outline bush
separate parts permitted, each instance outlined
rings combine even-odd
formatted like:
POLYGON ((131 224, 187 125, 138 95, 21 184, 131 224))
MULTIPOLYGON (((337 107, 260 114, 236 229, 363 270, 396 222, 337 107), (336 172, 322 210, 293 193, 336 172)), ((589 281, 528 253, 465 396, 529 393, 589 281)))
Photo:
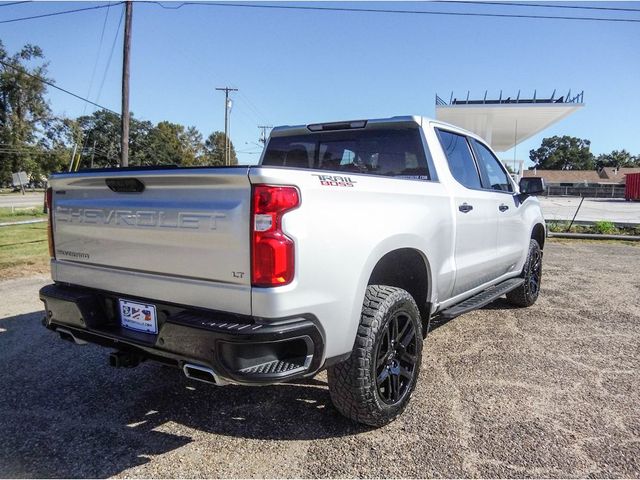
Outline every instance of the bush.
POLYGON ((564 232, 566 231, 568 226, 568 222, 560 222, 556 221, 554 222, 549 222, 547 225, 549 231, 558 233, 559 232, 564 232))
POLYGON ((618 233, 618 230, 613 222, 603 220, 595 222, 594 227, 595 232, 601 234, 613 234, 618 233))

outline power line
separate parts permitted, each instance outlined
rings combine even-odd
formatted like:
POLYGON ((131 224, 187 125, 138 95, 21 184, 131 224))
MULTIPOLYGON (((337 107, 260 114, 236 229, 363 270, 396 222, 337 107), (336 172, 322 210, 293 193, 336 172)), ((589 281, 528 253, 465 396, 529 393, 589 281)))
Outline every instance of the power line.
POLYGON ((100 5, 89 7, 75 9, 49 13, 45 14, 23 17, 5 20, 0 21, 0 24, 10 23, 43 18, 68 14, 100 9, 108 8, 111 6, 119 5, 125 2, 120 1, 120 2, 113 4, 104 5, 100 5))
MULTIPOLYGON (((106 31, 106 26, 110 11, 110 1, 109 5, 106 11, 99 40, 98 48, 93 68, 90 79, 89 86, 87 93, 87 97, 91 97, 91 93, 93 88, 93 84, 103 44, 105 31, 106 31)), ((82 155, 87 145, 89 138, 88 134, 83 141, 83 145, 80 151, 80 162, 82 159, 82 155)), ((85 103, 82 112, 82 116, 86 114, 87 103, 85 103)), ((100 100, 97 97, 96 100, 100 100)))
POLYGON ((467 0, 430 0, 434 3, 455 4, 493 5, 504 6, 529 7, 552 8, 566 9, 587 10, 610 11, 640 12, 640 9, 631 8, 615 7, 586 6, 574 5, 563 5, 554 3, 548 4, 532 3, 510 2, 467 0))
POLYGON ((83 97, 63 88, 58 86, 51 82, 39 76, 30 73, 23 69, 2 60, 0 60, 0 64, 4 65, 6 67, 11 68, 21 73, 30 77, 38 80, 47 85, 70 95, 76 98, 84 101, 102 109, 120 116, 120 114, 110 109, 83 97))
POLYGON ((101 93, 103 89, 110 66, 118 37, 125 11, 124 12, 124 8, 121 12, 120 18, 115 34, 112 44, 111 49, 105 68, 100 86, 96 96, 96 101, 100 100, 101 93))
POLYGON ((9 6, 22 4, 26 3, 30 3, 31 0, 25 0, 21 1, 17 1, 5 3, 1 3, 0 6, 0 7, 4 7, 9 6))
POLYGON ((87 93, 87 97, 91 97, 91 92, 93 88, 93 84, 102 49, 106 27, 107 22, 110 10, 111 3, 109 1, 105 15, 102 26, 101 33, 99 37, 99 41, 98 46, 96 57, 90 79, 89 86, 87 93))
MULTIPOLYGON (((248 4, 212 2, 183 2, 178 6, 170 9, 178 9, 184 6, 204 6, 223 7, 291 10, 321 11, 366 13, 412 14, 421 15, 459 16, 474 17, 515 18, 557 20, 593 21, 604 22, 629 23, 640 23, 640 19, 593 17, 559 16, 549 15, 519 14, 484 13, 472 12, 450 12, 430 10, 406 10, 384 9, 369 8, 335 7, 289 5, 248 4)), ((156 1, 142 1, 138 3, 149 3, 161 6, 163 8, 169 8, 156 1)))
MULTIPOLYGON (((453 16, 538 19, 553 20, 588 21, 626 23, 640 23, 640 19, 593 17, 559 16, 550 15, 512 14, 467 12, 450 12, 427 10, 407 10, 337 7, 306 6, 296 5, 241 4, 212 2, 183 2, 175 7, 168 7, 157 1, 142 1, 138 3, 152 3, 166 9, 176 10, 184 6, 210 6, 244 8, 279 9, 292 10, 325 11, 367 13, 409 14, 453 16)), ((99 9, 107 8, 108 4, 95 6, 18 18, 0 21, 0 24, 10 23, 99 9)), ((520 6, 526 5, 513 2, 465 2, 461 1, 451 3, 475 3, 480 4, 484 3, 497 5, 520 6)), ((583 9, 622 11, 640 11, 640 10, 609 7, 579 7, 583 9)), ((547 5, 539 4, 525 4, 531 6, 547 7, 547 5)), ((564 8, 580 8, 576 6, 564 6, 564 8)), ((111 5, 118 5, 124 3, 122 1, 111 5)), ((558 6, 550 8, 563 8, 558 6)))
POLYGON ((268 120, 264 114, 258 109, 256 105, 251 102, 249 98, 242 92, 238 92, 239 94, 244 100, 248 105, 255 113, 259 118, 258 119, 262 122, 268 120))

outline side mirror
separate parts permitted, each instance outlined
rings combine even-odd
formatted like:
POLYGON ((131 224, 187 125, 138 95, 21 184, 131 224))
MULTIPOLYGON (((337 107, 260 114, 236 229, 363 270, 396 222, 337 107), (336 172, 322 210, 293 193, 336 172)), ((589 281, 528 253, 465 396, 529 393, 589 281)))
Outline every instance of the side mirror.
POLYGON ((546 186, 543 178, 539 177, 522 177, 519 182, 520 193, 524 195, 535 195, 543 193, 546 191, 546 186))

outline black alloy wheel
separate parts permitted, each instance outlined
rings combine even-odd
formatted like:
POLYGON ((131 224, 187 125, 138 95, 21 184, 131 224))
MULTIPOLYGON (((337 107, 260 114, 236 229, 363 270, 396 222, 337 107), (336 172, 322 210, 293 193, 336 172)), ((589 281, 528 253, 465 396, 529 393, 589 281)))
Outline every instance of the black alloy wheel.
POLYGON ((529 257, 529 265, 527 269, 527 278, 525 279, 525 283, 528 295, 532 297, 537 297, 539 293, 542 270, 542 252, 538 249, 533 249, 529 257))
POLYGON ((408 404, 419 377, 423 349, 422 320, 419 310, 411 294, 401 288, 384 285, 369 285, 365 294, 360 322, 351 354, 348 359, 329 367, 327 373, 330 394, 334 405, 344 415, 363 424, 379 427, 390 422, 403 412, 408 404))
POLYGON ((542 274, 542 266, 543 254, 539 244, 535 239, 531 239, 527 259, 523 269, 522 276, 524 283, 515 289, 506 294, 508 302, 515 306, 522 307, 529 307, 535 303, 539 295, 541 286, 542 274))
POLYGON ((415 375, 417 358, 416 351, 416 331, 408 313, 400 310, 391 318, 387 324, 377 349, 376 360, 376 382, 377 392, 383 402, 389 405, 393 405, 402 401, 415 380, 415 375))

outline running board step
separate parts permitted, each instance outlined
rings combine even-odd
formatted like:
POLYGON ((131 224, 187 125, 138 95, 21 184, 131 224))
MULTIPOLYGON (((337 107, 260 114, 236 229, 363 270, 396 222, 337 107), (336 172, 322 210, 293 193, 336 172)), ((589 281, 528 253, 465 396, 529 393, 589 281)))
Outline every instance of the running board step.
POLYGON ((442 311, 439 316, 443 319, 452 319, 467 312, 481 308, 498 298, 523 284, 524 278, 513 278, 505 281, 499 284, 489 288, 462 302, 442 311))

